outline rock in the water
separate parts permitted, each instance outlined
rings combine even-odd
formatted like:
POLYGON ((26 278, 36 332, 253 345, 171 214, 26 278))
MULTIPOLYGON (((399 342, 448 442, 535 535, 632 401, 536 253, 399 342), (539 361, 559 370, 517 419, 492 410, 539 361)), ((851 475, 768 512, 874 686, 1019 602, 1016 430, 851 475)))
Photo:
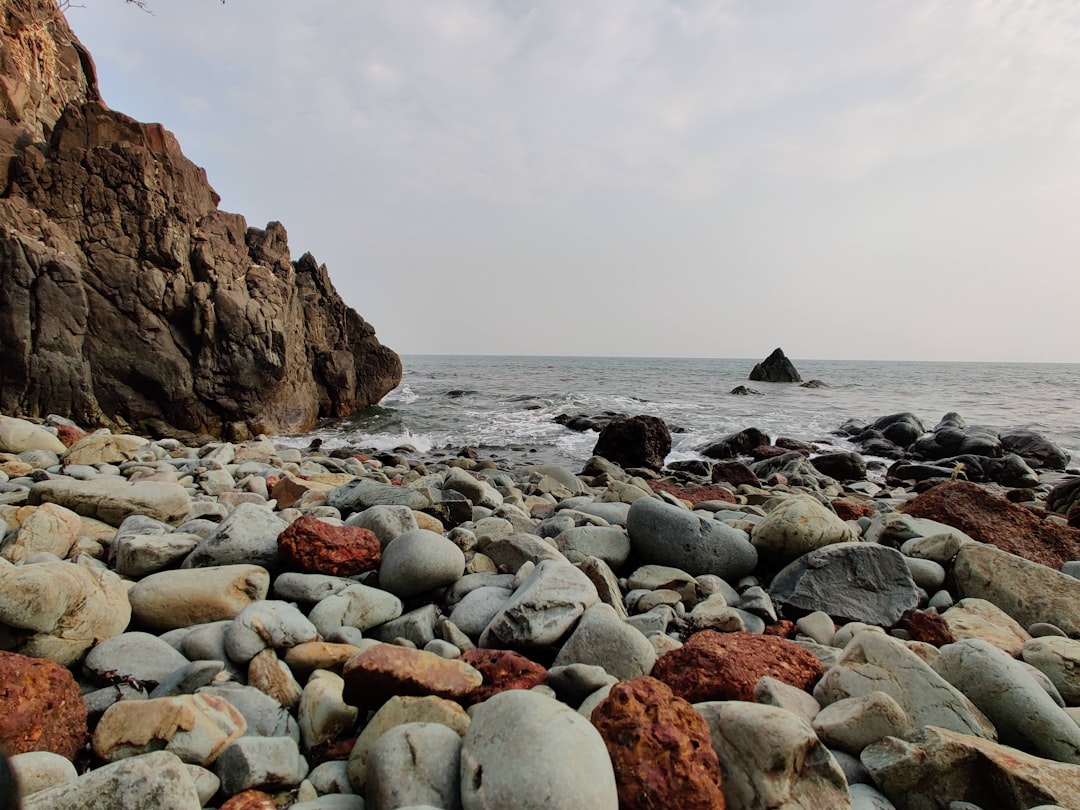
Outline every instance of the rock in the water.
POLYGON ((705 457, 721 460, 750 455, 753 450, 760 446, 770 444, 770 439, 765 433, 756 428, 748 428, 725 436, 714 442, 710 442, 697 449, 705 457))
POLYGON ((846 451, 833 451, 812 457, 809 462, 821 473, 842 482, 860 481, 866 478, 867 466, 864 458, 858 453, 846 451))
POLYGON ((54 662, 0 651, 0 751, 12 756, 35 751, 51 752, 73 760, 84 746, 87 738, 87 711, 78 685, 68 670, 54 662))
POLYGON ((433 653, 387 644, 377 644, 348 659, 343 670, 345 700, 354 705, 376 709, 393 696, 420 696, 431 695, 451 699, 462 699, 474 691, 482 682, 482 674, 463 661, 443 658, 433 653))
POLYGON ((377 568, 381 559, 381 546, 377 537, 370 531, 362 528, 346 526, 334 526, 311 515, 302 515, 280 534, 277 539, 280 557, 285 564, 296 567, 305 572, 346 577, 354 576, 377 568))
POLYGON ((471 710, 472 720, 461 744, 461 797, 463 810, 482 810, 495 807, 513 807, 519 810, 551 810, 558 807, 580 807, 592 810, 616 810, 619 802, 613 766, 603 739, 588 721, 564 704, 536 692, 513 690, 495 695, 471 710))
POLYGON ((749 379, 753 381, 782 382, 789 382, 800 383, 804 381, 780 347, 776 348, 765 360, 756 364, 750 373, 749 379))
POLYGON ((627 529, 634 552, 646 562, 677 567, 693 575, 712 574, 734 581, 752 571, 757 563, 757 553, 745 532, 717 521, 655 498, 640 498, 631 505, 627 521, 627 529))
POLYGON ((874 782, 898 810, 948 810, 950 801, 966 801, 977 807, 1022 810, 1048 804, 1080 809, 1080 766, 1040 758, 975 736, 928 726, 911 733, 905 739, 887 738, 866 748, 861 757, 874 782))
POLYGON ((919 593, 901 553, 887 547, 863 542, 844 542, 823 547, 799 557, 779 572, 771 582, 770 593, 774 601, 808 611, 822 611, 837 619, 842 619, 889 627, 919 603, 919 593))
POLYGON ((723 790, 728 808, 834 808, 841 810, 850 807, 847 783, 843 772, 828 750, 820 741, 807 721, 783 709, 741 701, 713 701, 695 704, 694 708, 704 717, 721 766, 723 790))
POLYGON ((689 702, 674 695, 666 685, 649 676, 614 685, 607 697, 592 711, 590 719, 604 740, 613 765, 619 796, 619 806, 625 810, 649 810, 660 807, 676 807, 685 810, 717 810, 724 806, 719 763, 712 745, 708 727, 689 702))
POLYGON ((1039 468, 1064 470, 1070 461, 1069 454, 1037 432, 1019 428, 1000 431, 998 437, 1005 452, 1017 454, 1034 467, 1039 468))
POLYGON ((644 415, 614 420, 603 428, 593 450, 593 454, 604 458, 624 468, 644 467, 659 470, 663 467, 665 458, 671 450, 671 437, 667 425, 660 418, 644 415))

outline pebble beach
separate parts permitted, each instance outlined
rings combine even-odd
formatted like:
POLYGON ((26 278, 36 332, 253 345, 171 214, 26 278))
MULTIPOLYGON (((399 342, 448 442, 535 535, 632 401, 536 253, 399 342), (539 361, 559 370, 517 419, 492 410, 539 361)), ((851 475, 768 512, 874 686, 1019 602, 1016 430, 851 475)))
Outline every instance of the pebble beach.
POLYGON ((15 783, 0 786, 0 808, 334 809, 339 808, 898 808, 902 810, 1080 807, 1080 474, 1031 459, 1017 484, 962 480, 962 464, 939 467, 905 481, 851 462, 859 454, 772 437, 729 460, 656 469, 593 456, 580 468, 476 459, 474 452, 438 459, 284 446, 268 438, 197 445, 83 428, 55 416, 39 423, 0 415, 0 737, 15 783))

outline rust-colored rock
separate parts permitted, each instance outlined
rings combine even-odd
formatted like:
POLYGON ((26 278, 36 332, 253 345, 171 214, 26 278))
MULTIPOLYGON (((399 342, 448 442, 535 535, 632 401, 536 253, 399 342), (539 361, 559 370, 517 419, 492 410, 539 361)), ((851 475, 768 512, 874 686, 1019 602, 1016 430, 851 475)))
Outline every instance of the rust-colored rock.
POLYGON ((32 658, 14 653, 0 651, 0 747, 10 756, 33 751, 47 751, 72 759, 84 748, 88 734, 86 708, 77 683, 66 668, 50 660, 32 658))
POLYGON ((277 810, 278 805, 270 795, 257 789, 250 789, 234 795, 221 805, 220 810, 277 810))
POLYGON ((515 689, 529 689, 545 682, 547 671, 543 666, 514 651, 478 648, 465 652, 459 659, 473 667, 480 672, 484 682, 469 694, 466 703, 479 703, 500 692, 515 689))
POLYGON ((899 627, 907 631, 912 640, 931 644, 937 648, 954 642, 955 640, 946 622, 940 615, 916 610, 899 622, 899 627))
POLYGON ((433 653, 389 644, 380 644, 352 657, 344 666, 343 673, 345 684, 343 695, 346 703, 367 708, 377 708, 392 696, 434 696, 459 701, 466 699, 483 681, 480 671, 459 659, 445 659, 433 653))
POLYGON ((833 508, 840 519, 845 521, 852 520, 856 520, 861 517, 872 517, 876 514, 876 510, 867 504, 857 502, 842 498, 837 498, 830 501, 833 508))
POLYGON ((76 427, 64 424, 61 424, 57 426, 57 436, 62 443, 69 449, 87 436, 86 432, 76 427))
POLYGON ((598 455, 624 468, 643 467, 660 470, 672 446, 670 432, 665 422, 657 417, 644 415, 614 419, 602 429, 593 450, 593 455, 598 455))
POLYGON ((761 483, 754 472, 744 463, 737 461, 720 461, 713 464, 711 471, 711 482, 716 483, 726 483, 737 487, 743 485, 759 487, 761 483))
POLYGON ((1080 530, 1041 519, 1026 508, 992 495, 978 485, 956 480, 935 486, 907 503, 902 511, 915 517, 932 519, 961 530, 977 541, 991 544, 1007 552, 1057 570, 1066 561, 1080 559, 1080 530))
POLYGON ((722 501, 730 503, 736 503, 735 495, 729 490, 720 486, 703 486, 681 487, 666 482, 656 481, 648 481, 650 488, 655 492, 666 492, 693 505, 706 501, 722 501))
POLYGON ((352 737, 342 740, 336 740, 323 742, 309 748, 305 754, 311 770, 324 762, 333 761, 347 761, 354 746, 357 738, 352 737))
POLYGON ((592 712, 591 720, 604 740, 614 768, 621 810, 658 810, 670 808, 685 810, 723 810, 725 802, 721 787, 721 770, 706 721, 687 701, 674 695, 670 688, 656 679, 646 676, 614 685, 609 694, 592 712))
POLYGON ((377 536, 368 529, 346 526, 335 526, 325 522, 312 515, 302 515, 283 531, 278 538, 279 553, 286 564, 295 566, 306 572, 346 577, 353 576, 377 568, 381 560, 381 547, 377 536))
POLYGON ((809 690, 825 671, 818 659, 795 643, 783 638, 742 632, 726 633, 705 630, 691 636, 682 647, 662 655, 654 665, 652 676, 664 682, 678 695, 693 703, 716 700, 733 700, 754 701, 754 688, 760 677, 769 676, 803 690, 809 690))
POLYGON ((766 626, 763 632, 765 635, 781 637, 787 639, 792 639, 797 635, 798 631, 797 625, 791 620, 782 619, 766 626))

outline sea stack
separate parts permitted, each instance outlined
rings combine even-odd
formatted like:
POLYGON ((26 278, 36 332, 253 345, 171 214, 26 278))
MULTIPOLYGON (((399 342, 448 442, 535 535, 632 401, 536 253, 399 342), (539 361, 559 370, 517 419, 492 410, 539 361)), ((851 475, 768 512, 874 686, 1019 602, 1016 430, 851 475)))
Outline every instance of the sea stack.
POLYGON ((784 382, 802 383, 802 379, 790 360, 786 357, 782 349, 778 347, 763 361, 755 365, 749 376, 751 381, 784 382))

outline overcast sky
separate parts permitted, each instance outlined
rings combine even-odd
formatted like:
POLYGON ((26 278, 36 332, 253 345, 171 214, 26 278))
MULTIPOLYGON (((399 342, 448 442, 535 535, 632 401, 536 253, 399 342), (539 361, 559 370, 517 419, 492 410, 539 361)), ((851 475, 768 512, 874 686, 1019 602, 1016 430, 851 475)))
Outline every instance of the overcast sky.
POLYGON ((175 131, 187 156, 206 170, 224 209, 243 214, 251 225, 284 222, 294 259, 307 250, 327 266, 339 293, 400 353, 707 356, 761 358, 780 345, 791 358, 1080 361, 1080 3, 1070 0, 339 0, 150 0, 153 16, 117 0, 83 0, 67 17, 96 60, 103 96, 110 107, 175 131))

